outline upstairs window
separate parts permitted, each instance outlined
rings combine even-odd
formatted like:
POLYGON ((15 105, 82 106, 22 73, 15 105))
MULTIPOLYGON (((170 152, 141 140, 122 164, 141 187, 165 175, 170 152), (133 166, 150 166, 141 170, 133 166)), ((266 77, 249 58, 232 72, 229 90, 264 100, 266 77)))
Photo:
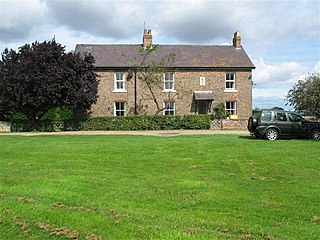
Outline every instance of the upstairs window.
POLYGON ((225 90, 233 90, 237 89, 235 87, 235 73, 226 73, 225 80, 225 90))
POLYGON ((170 72, 166 73, 164 75, 164 91, 167 91, 174 90, 174 73, 170 72))
POLYGON ((165 102, 164 105, 164 112, 163 110, 164 115, 175 115, 175 102, 165 102))
POLYGON ((114 90, 117 91, 125 91, 125 74, 121 72, 119 72, 114 74, 114 90))

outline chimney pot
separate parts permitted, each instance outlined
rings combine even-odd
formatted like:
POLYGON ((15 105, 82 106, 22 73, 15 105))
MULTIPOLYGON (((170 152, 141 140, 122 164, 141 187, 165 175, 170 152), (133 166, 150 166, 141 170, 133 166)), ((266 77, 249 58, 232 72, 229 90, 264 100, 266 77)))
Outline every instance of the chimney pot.
POLYGON ((152 36, 151 29, 144 29, 143 40, 143 47, 148 47, 152 46, 152 36))
POLYGON ((241 38, 239 30, 238 32, 237 30, 234 34, 233 42, 233 46, 237 49, 240 49, 241 47, 241 38))

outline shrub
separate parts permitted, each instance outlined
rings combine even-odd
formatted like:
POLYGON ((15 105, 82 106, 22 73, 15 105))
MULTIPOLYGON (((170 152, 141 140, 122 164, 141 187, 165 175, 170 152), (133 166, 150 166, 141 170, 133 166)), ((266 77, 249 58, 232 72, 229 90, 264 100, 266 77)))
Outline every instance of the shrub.
POLYGON ((217 104, 215 108, 214 106, 214 117, 217 119, 226 119, 228 115, 228 114, 225 109, 225 103, 221 102, 222 103, 217 104))
POLYGON ((59 121, 67 121, 72 119, 74 115, 72 108, 68 107, 57 107, 49 110, 42 118, 42 120, 59 121))
MULTIPOLYGON (((49 118, 40 121, 36 129, 33 129, 31 124, 24 119, 12 121, 11 131, 15 132, 28 131, 68 131, 80 130, 85 131, 107 131, 111 130, 115 131, 120 130, 128 131, 135 130, 164 130, 187 129, 209 129, 211 120, 213 119, 213 115, 183 115, 179 116, 165 115, 167 116, 159 115, 138 115, 140 116, 102 117, 93 117, 83 121, 72 119, 60 120, 62 118, 49 118)), ((48 116, 57 116, 52 113, 48 116)))
POLYGON ((210 129, 210 122, 212 119, 212 115, 185 115, 179 116, 165 115, 167 116, 159 115, 141 115, 139 116, 110 117, 94 117, 87 120, 83 123, 82 130, 88 131, 97 130, 102 130, 106 131, 111 130, 163 130, 186 129, 210 129))

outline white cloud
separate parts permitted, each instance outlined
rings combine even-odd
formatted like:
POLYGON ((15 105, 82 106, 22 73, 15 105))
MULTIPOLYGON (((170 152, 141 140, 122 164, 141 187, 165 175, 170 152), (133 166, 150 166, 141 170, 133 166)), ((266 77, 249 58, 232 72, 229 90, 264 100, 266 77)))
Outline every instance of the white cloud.
POLYGON ((320 74, 320 59, 314 67, 314 72, 320 74))
POLYGON ((144 8, 134 1, 98 1, 100 0, 92 1, 85 0, 71 1, 59 1, 43 0, 46 6, 49 15, 52 21, 59 25, 67 26, 72 31, 77 31, 93 35, 97 37, 101 37, 117 39, 123 39, 132 36, 137 30, 139 25, 142 32, 143 28, 143 18, 141 18, 144 14, 144 8))
POLYGON ((317 0, 305 1, 278 1, 274 0, 264 1, 214 1, 206 0, 204 1, 182 1, 158 2, 162 16, 159 20, 159 26, 168 37, 176 38, 182 41, 203 42, 207 42, 219 38, 229 39, 231 33, 238 30, 245 36, 247 40, 259 40, 259 44, 273 46, 283 39, 289 39, 300 38, 318 40, 320 24, 319 11, 320 4, 317 0))
POLYGON ((0 25, 1 41, 12 41, 27 38, 29 34, 34 28, 43 24, 42 19, 44 15, 44 9, 40 1, 41 0, 35 0, 31 1, 25 0, 1 0, 0 5, 0 25))
POLYGON ((158 1, 144 0, 51 0, 0 0, 1 6, 0 10, 1 20, 0 24, 1 36, 0 41, 5 44, 11 43, 19 39, 27 39, 31 32, 49 24, 58 28, 64 27, 72 32, 77 32, 82 35, 92 35, 92 37, 111 39, 118 41, 135 37, 140 39, 143 28, 143 24, 146 20, 146 27, 153 29, 153 33, 158 33, 159 37, 154 39, 159 43, 163 40, 167 43, 207 43, 218 44, 222 42, 231 43, 233 32, 237 30, 241 32, 244 44, 255 44, 262 48, 269 48, 287 40, 299 39, 319 40, 320 16, 319 10, 320 4, 317 0, 298 0, 284 1, 270 0, 266 1, 252 0, 237 1, 233 0, 224 1, 220 0, 188 0, 168 1, 162 0, 158 1))
POLYGON ((270 65, 265 63, 263 59, 256 59, 254 60, 256 68, 253 73, 253 79, 254 83, 253 90, 253 107, 263 108, 282 107, 289 110, 291 108, 285 105, 285 98, 289 91, 294 85, 297 81, 306 77, 310 73, 314 73, 319 70, 320 62, 316 63, 313 67, 306 66, 296 62, 287 62, 276 64, 270 65))
POLYGON ((312 71, 312 69, 301 64, 296 62, 285 62, 275 65, 270 65, 266 64, 262 58, 257 59, 253 59, 256 68, 253 73, 253 80, 258 86, 261 84, 284 84, 282 83, 289 84, 294 84, 298 80, 304 77, 308 73, 312 71))

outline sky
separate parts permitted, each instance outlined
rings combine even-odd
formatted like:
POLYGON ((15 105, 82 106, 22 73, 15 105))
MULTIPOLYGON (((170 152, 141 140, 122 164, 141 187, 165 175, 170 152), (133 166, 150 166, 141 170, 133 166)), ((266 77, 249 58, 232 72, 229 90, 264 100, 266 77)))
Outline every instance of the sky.
POLYGON ((142 36, 144 27, 152 30, 154 44, 184 44, 231 45, 234 32, 239 30, 242 40, 242 45, 257 68, 253 72, 253 108, 261 108, 282 107, 288 110, 292 110, 290 106, 286 106, 284 99, 288 92, 298 80, 305 78, 308 74, 320 72, 320 0, 178 0, 58 0, 0 0, 0 51, 3 52, 5 48, 17 50, 22 45, 36 41, 40 42, 53 39, 65 46, 67 51, 71 51, 75 49, 76 44, 142 44, 142 36))

